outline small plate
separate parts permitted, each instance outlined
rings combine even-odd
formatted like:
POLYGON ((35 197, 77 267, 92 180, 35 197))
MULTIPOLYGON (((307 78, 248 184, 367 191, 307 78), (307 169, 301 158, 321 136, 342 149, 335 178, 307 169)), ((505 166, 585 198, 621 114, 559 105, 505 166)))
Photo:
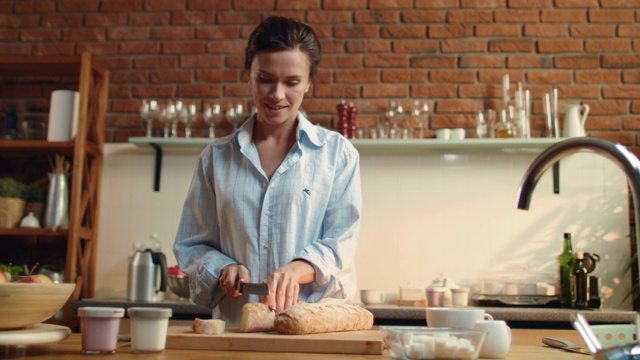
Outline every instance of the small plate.
POLYGON ((71 333, 70 328, 58 325, 40 323, 22 329, 8 330, 0 330, 0 346, 5 345, 25 345, 49 343, 61 341, 67 338, 71 333))

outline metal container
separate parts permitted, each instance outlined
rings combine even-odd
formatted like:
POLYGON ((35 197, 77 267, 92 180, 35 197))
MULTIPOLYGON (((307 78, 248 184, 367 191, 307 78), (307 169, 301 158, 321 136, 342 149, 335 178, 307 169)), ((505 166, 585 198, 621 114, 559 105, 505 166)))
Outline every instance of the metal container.
POLYGON ((153 301, 158 292, 166 292, 166 275, 167 269, 166 262, 166 258, 164 254, 160 252, 154 252, 150 249, 137 251, 134 255, 129 265, 128 299, 131 301, 153 301), (159 288, 157 287, 158 277, 158 273, 160 278, 159 288))
POLYGON ((59 228, 66 229, 68 226, 69 204, 69 188, 67 175, 63 173, 50 173, 48 174, 50 181, 45 216, 45 228, 59 228))

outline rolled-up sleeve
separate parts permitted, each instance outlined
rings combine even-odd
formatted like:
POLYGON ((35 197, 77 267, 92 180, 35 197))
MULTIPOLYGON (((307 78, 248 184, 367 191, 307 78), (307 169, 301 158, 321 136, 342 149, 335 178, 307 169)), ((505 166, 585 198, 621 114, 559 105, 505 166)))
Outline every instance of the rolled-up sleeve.
POLYGON ((173 250, 179 265, 182 270, 189 275, 190 282, 191 298, 193 302, 203 307, 212 308, 216 305, 214 299, 220 298, 217 293, 222 293, 217 285, 221 269, 228 265, 236 263, 233 259, 220 252, 220 226, 217 213, 216 196, 211 176, 206 176, 213 172, 213 163, 212 146, 210 145, 200 156, 184 205, 180 223, 174 244, 173 250))

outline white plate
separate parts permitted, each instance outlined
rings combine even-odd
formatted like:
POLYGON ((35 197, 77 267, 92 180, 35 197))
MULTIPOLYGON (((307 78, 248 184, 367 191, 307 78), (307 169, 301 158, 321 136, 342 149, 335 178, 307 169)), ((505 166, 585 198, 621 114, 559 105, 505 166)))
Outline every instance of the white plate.
POLYGON ((0 330, 0 345, 24 345, 48 343, 60 341, 66 339, 71 334, 71 330, 67 327, 50 324, 44 324, 40 323, 23 329, 9 330, 0 330))

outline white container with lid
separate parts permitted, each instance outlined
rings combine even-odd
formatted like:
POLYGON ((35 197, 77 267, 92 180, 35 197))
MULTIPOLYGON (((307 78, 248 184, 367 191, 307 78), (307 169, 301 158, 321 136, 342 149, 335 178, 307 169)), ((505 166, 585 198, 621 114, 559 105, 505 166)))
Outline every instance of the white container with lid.
POLYGON ((164 350, 165 346, 169 319, 172 315, 172 308, 142 307, 133 307, 128 309, 128 315, 130 319, 131 345, 133 352, 138 353, 160 352, 164 350))
POLYGON ((81 319, 82 352, 86 354, 110 354, 115 353, 117 343, 120 321, 124 314, 124 308, 108 307, 83 307, 78 309, 78 315, 81 319))

